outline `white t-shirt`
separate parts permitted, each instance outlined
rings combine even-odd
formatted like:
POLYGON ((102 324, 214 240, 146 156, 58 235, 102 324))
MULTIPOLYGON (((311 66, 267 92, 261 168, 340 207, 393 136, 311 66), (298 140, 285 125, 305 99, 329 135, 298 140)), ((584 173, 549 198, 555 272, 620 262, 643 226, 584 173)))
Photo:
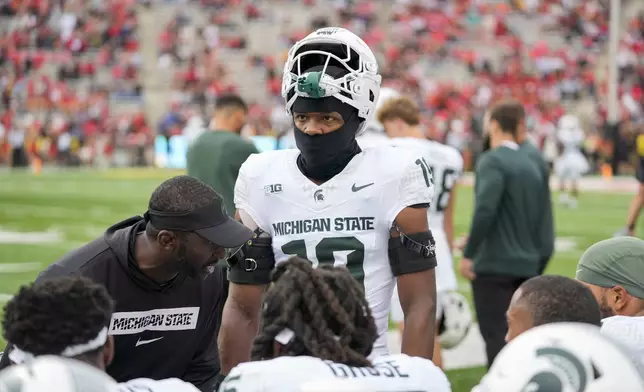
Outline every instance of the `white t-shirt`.
POLYGON ((601 333, 622 344, 627 350, 633 354, 635 360, 644 365, 644 317, 631 317, 618 315, 602 319, 601 333))
POLYGON ((260 228, 270 234, 276 262, 280 263, 295 255, 311 260, 315 266, 321 263, 347 266, 358 281, 364 284, 365 293, 379 332, 379 337, 374 346, 374 356, 387 354, 386 337, 392 292, 395 280, 389 263, 388 246, 391 228, 397 215, 406 207, 418 204, 431 204, 434 190, 429 170, 421 161, 422 155, 386 145, 365 149, 353 158, 343 171, 325 183, 317 185, 304 176, 296 166, 297 150, 270 151, 251 155, 241 167, 235 187, 235 207, 246 212, 260 228))
POLYGON ((220 387, 219 392, 229 391, 250 392, 301 392, 304 384, 319 383, 323 385, 338 379, 354 381, 354 385, 362 391, 395 392, 451 392, 451 386, 445 374, 429 360, 400 354, 380 357, 372 361, 373 367, 355 367, 307 356, 291 357, 281 357, 270 360, 244 363, 237 366, 229 374, 220 387))

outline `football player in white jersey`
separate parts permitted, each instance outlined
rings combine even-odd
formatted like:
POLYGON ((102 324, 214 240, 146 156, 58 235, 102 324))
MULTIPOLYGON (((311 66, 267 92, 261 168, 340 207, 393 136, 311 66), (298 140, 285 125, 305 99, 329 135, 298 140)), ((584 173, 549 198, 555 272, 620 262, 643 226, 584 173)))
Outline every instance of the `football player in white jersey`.
POLYGON ((403 391, 430 392, 445 392, 451 390, 447 376, 430 360, 403 354, 379 356, 371 361, 367 359, 378 334, 374 320, 360 284, 352 277, 348 268, 325 265, 315 269, 310 262, 298 257, 293 257, 275 268, 270 286, 264 297, 261 315, 260 331, 253 343, 252 358, 255 362, 249 362, 238 365, 229 374, 218 391, 269 392, 334 391, 337 386, 347 392, 371 391, 394 392, 403 391), (336 384, 339 380, 348 381, 350 385, 336 384))
POLYGON ((426 213, 433 196, 432 174, 420 154, 412 154, 388 145, 360 149, 355 137, 371 118, 378 98, 381 78, 375 57, 363 40, 343 28, 323 28, 312 33, 290 49, 284 72, 282 94, 294 123, 297 149, 274 151, 251 155, 241 167, 235 189, 235 202, 241 222, 255 230, 255 235, 235 256, 228 260, 230 288, 219 337, 219 348, 223 374, 249 358, 251 342, 257 331, 261 298, 273 266, 295 255, 308 259, 315 265, 346 265, 363 286, 378 327, 379 337, 374 348, 374 355, 387 354, 386 336, 392 291, 396 279, 402 289, 399 293, 405 314, 406 328, 401 350, 406 354, 432 358, 435 311, 434 241, 428 226, 426 213))
POLYGON ((577 182, 589 169, 589 165, 581 150, 583 144, 585 139, 585 134, 580 126, 579 119, 573 115, 563 115, 559 121, 557 133, 558 142, 563 146, 563 152, 555 162, 554 166, 554 170, 560 181, 560 203, 572 208, 576 208, 577 204, 578 189, 577 182), (569 182, 570 186, 568 193, 566 190, 566 182, 569 182))
MULTIPOLYGON (((379 109, 376 115, 378 120, 383 126, 393 145, 421 153, 423 163, 427 165, 433 173, 435 184, 434 199, 428 211, 429 226, 436 242, 437 266, 436 271, 437 307, 437 321, 441 319, 441 309, 442 297, 458 289, 451 251, 453 242, 453 222, 455 194, 458 181, 463 169, 463 160, 459 151, 452 147, 433 141, 427 140, 420 126, 420 110, 416 103, 406 96, 399 96, 386 101, 379 109)), ((396 298, 392 303, 392 318, 402 330, 403 325, 396 307, 396 298)), ((442 366, 439 344, 435 344, 434 361, 437 365, 442 366)))
POLYGON ((157 380, 141 378, 118 384, 104 372, 115 356, 115 344, 108 331, 113 312, 113 300, 103 286, 81 276, 72 276, 50 279, 23 287, 5 306, 5 312, 2 324, 4 337, 14 344, 13 350, 6 354, 15 365, 0 373, 0 391, 4 391, 48 390, 60 392, 86 392, 89 384, 99 392, 99 385, 113 384, 115 389, 105 389, 105 391, 122 392, 200 392, 195 386, 176 378, 157 380), (97 368, 95 372, 84 370, 87 364, 97 368), (41 385, 57 386, 53 388, 40 389, 41 385), (64 357, 58 362, 50 356, 64 357), (3 389, 3 385, 12 386, 8 390, 3 389), (89 377, 86 381, 79 374, 89 377))

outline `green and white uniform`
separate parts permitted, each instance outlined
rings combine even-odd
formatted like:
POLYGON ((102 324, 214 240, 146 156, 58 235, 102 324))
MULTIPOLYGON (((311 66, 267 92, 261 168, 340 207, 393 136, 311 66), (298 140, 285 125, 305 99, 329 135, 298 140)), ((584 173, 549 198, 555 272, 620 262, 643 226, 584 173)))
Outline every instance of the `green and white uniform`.
POLYGON ((373 367, 353 367, 342 364, 307 356, 289 357, 281 357, 271 360, 243 363, 234 368, 229 374, 220 387, 219 392, 233 391, 254 392, 300 392, 304 384, 319 383, 323 385, 339 379, 353 380, 360 391, 397 392, 447 392, 451 391, 450 383, 444 373, 429 360, 400 354, 383 356, 372 361, 373 367))
POLYGON ((394 279, 388 256, 388 244, 391 228, 397 215, 406 207, 419 204, 430 204, 434 188, 430 169, 420 155, 400 148, 385 145, 366 149, 354 157, 341 173, 321 185, 316 185, 302 174, 296 164, 298 150, 280 150, 251 155, 241 167, 235 189, 235 207, 247 213, 259 227, 271 235, 276 262, 281 263, 294 254, 306 258, 316 265, 323 263, 347 266, 357 280, 363 284, 380 335, 374 346, 373 356, 387 354, 386 336, 394 279))

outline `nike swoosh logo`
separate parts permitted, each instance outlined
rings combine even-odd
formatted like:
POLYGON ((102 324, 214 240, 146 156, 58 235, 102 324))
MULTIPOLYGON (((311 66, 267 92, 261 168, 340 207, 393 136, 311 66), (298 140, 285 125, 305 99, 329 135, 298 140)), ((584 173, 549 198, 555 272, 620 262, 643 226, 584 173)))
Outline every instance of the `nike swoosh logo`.
POLYGON ((351 188, 353 192, 357 192, 372 185, 374 185, 373 181, 372 183, 367 184, 359 187, 354 183, 351 188))
POLYGON ((152 343, 159 340, 163 339, 163 337, 161 337, 157 338, 148 340, 142 340, 139 338, 136 343, 135 347, 139 347, 138 346, 147 344, 152 343))

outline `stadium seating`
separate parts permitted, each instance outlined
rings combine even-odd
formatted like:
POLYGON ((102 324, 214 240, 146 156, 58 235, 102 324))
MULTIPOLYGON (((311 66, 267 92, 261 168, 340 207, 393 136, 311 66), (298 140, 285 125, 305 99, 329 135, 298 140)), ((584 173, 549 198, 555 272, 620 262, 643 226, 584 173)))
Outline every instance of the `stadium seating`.
MULTIPOLYGON (((414 97, 423 107, 423 121, 428 136, 451 144, 465 152, 476 148, 481 130, 481 113, 492 100, 513 96, 526 104, 534 139, 541 142, 563 112, 578 114, 591 134, 605 123, 608 17, 605 1, 589 0, 573 3, 556 0, 507 1, 437 0, 424 2, 367 0, 322 2, 318 0, 231 0, 193 1, 167 0, 136 6, 134 0, 112 0, 83 7, 71 0, 61 9, 52 2, 32 0, 20 9, 11 3, 0 10, 0 29, 7 33, 0 46, 3 80, 4 130, 0 134, 7 160, 9 130, 29 112, 25 142, 31 154, 55 163, 60 133, 68 132, 75 140, 74 146, 81 162, 92 163, 94 153, 109 155, 115 149, 133 149, 131 134, 152 133, 149 124, 155 124, 159 135, 179 134, 190 116, 210 117, 216 96, 226 92, 237 92, 250 102, 250 135, 267 136, 276 134, 270 116, 280 104, 281 69, 288 47, 314 28, 330 24, 344 26, 360 34, 379 56, 384 84, 414 97), (55 130, 51 117, 61 117, 55 130)), ((642 1, 623 0, 623 35, 619 58, 622 75, 622 108, 625 119, 635 122, 642 117, 644 100, 643 35, 642 1)), ((150 134, 146 139, 152 149, 153 139, 150 134)))

